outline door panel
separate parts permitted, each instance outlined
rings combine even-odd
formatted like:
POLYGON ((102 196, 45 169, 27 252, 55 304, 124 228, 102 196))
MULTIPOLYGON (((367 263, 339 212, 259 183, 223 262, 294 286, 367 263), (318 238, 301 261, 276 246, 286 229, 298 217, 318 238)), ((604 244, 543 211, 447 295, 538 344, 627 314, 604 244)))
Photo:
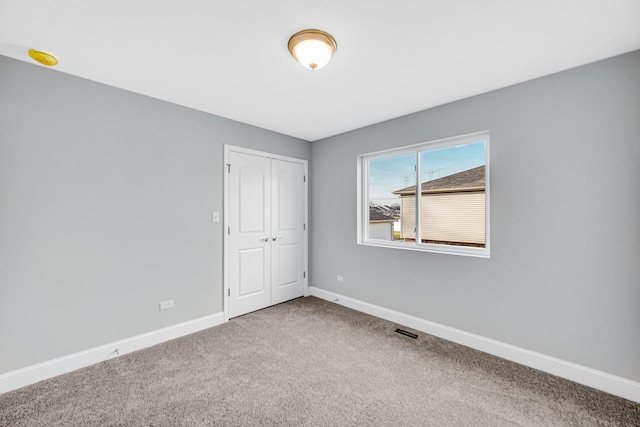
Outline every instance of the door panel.
POLYGON ((284 286, 297 284, 300 275, 299 266, 299 251, 300 249, 298 244, 281 244, 277 249, 279 252, 276 258, 280 261, 277 269, 279 272, 278 283, 275 283, 276 288, 284 286))
POLYGON ((268 228, 265 221, 268 217, 265 210, 269 207, 265 199, 268 194, 264 191, 267 183, 266 171, 263 169, 264 165, 256 164, 249 164, 245 166, 239 166, 238 173, 239 220, 238 229, 238 233, 263 233, 268 234, 268 228))
POLYGON ((254 295, 254 294, 268 292, 265 274, 265 258, 266 256, 264 248, 253 248, 238 251, 238 298, 241 298, 254 295))
POLYGON ((304 209, 303 202, 304 180, 304 168, 302 164, 278 160, 272 160, 272 249, 272 305, 296 298, 304 295, 304 268, 303 257, 300 252, 304 241, 304 209))
POLYGON ((229 307, 229 317, 234 317, 269 306, 271 302, 271 254, 270 247, 271 197, 270 160, 266 158, 237 152, 229 152, 229 161, 232 166, 228 181, 228 217, 229 261, 228 265, 229 307))
POLYGON ((296 230, 299 224, 299 199, 298 189, 300 182, 297 180, 302 179, 300 175, 290 170, 285 169, 279 171, 277 178, 277 184, 278 188, 274 195, 277 199, 278 207, 277 215, 274 215, 274 218, 277 222, 276 229, 281 230, 296 230))

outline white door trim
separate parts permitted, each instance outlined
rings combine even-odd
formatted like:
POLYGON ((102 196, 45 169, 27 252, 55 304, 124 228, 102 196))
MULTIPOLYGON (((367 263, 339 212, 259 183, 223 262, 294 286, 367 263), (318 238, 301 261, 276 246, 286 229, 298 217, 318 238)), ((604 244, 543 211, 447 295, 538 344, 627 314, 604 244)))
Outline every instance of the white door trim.
POLYGON ((308 164, 307 160, 284 156, 266 152, 225 144, 224 147, 224 162, 223 166, 224 180, 223 231, 223 294, 224 316, 225 322, 229 320, 229 294, 228 271, 229 255, 228 222, 229 214, 228 210, 229 202, 229 152, 235 152, 265 157, 266 158, 298 163, 303 165, 305 178, 303 196, 304 236, 303 244, 304 274, 304 296, 309 296, 308 251, 308 238, 309 232, 308 209, 308 189, 309 185, 308 164))

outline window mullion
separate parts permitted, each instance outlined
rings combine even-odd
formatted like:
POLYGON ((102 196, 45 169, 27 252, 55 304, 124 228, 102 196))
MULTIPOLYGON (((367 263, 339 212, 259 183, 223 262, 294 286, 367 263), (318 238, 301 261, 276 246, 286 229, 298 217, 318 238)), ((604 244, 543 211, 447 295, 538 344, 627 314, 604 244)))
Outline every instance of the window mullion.
POLYGON ((362 180, 362 196, 363 212, 364 220, 362 226, 362 235, 364 239, 369 239, 369 223, 370 219, 369 198, 369 161, 363 161, 362 180))
POLYGON ((421 193, 421 172, 420 153, 416 151, 416 189, 415 193, 416 201, 415 205, 416 207, 416 223, 415 240, 416 246, 420 245, 422 233, 421 228, 421 204, 422 200, 421 193))

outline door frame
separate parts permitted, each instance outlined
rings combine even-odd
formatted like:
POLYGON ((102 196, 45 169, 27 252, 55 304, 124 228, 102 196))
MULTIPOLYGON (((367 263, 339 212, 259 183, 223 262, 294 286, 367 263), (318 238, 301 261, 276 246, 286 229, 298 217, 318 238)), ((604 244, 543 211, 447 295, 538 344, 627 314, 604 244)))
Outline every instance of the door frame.
POLYGON ((308 205, 308 191, 309 185, 308 160, 279 155, 271 153, 228 144, 224 144, 224 159, 223 168, 224 180, 223 223, 223 298, 224 320, 225 322, 229 320, 229 285, 228 281, 229 245, 228 221, 229 195, 229 156, 230 152, 236 152, 246 154, 259 156, 271 159, 286 161, 302 164, 305 178, 303 186, 303 219, 304 223, 303 236, 303 264, 304 268, 303 291, 304 297, 309 296, 308 251, 309 234, 308 205))

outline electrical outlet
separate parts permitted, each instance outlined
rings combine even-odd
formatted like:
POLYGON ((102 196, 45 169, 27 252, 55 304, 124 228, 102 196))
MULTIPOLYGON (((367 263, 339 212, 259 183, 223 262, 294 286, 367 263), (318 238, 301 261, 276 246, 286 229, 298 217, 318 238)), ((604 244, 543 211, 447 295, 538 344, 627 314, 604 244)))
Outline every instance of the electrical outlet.
POLYGON ((344 277, 340 275, 337 275, 337 281, 340 282, 344 282, 344 277))
POLYGON ((161 301, 160 304, 160 310, 170 309, 174 307, 174 300, 167 300, 165 301, 161 301))

